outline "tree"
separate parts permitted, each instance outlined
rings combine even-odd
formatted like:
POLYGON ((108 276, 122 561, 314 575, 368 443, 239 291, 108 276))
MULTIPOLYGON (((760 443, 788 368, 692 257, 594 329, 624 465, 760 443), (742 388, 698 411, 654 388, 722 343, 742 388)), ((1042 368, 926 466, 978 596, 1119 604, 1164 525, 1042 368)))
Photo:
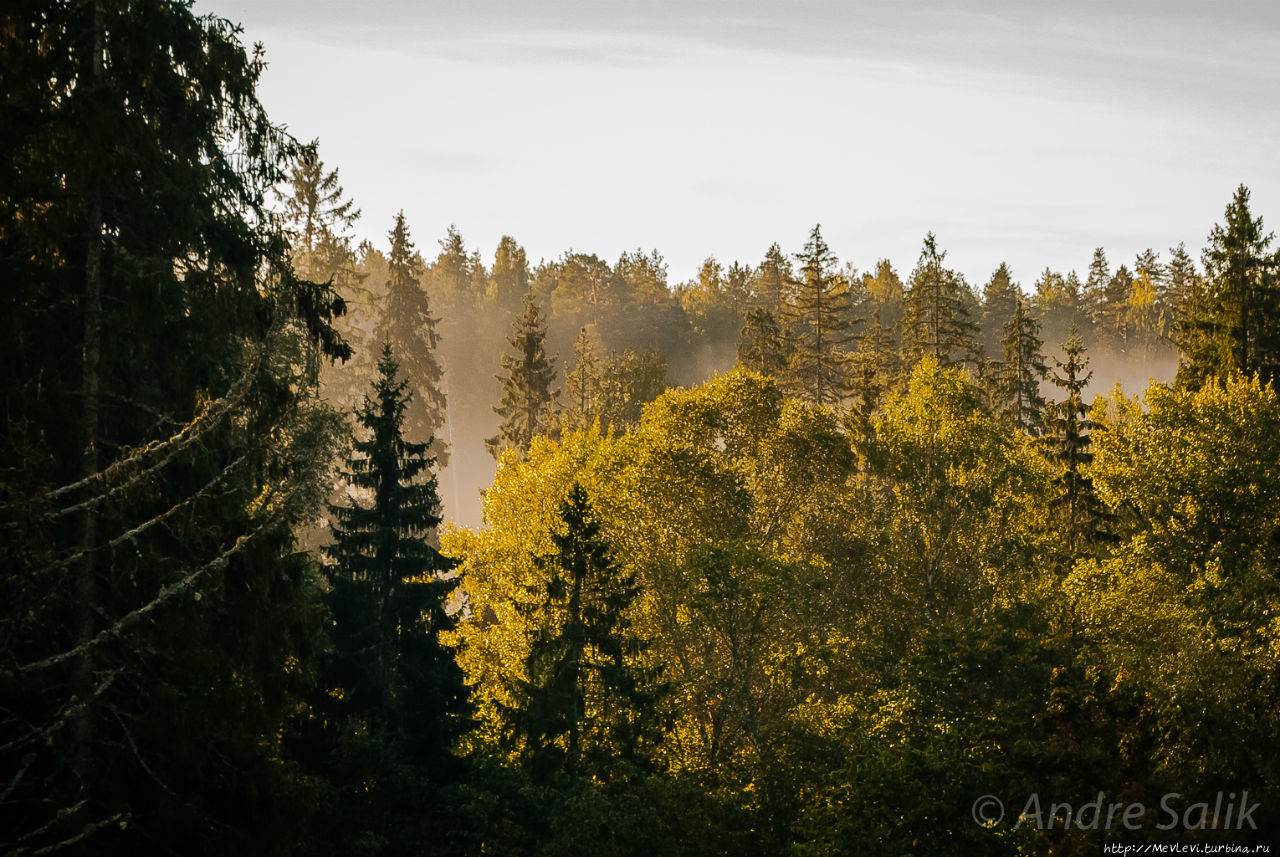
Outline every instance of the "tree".
POLYGON ((318 363, 351 356, 332 325, 344 306, 329 286, 300 280, 290 261, 287 236, 266 201, 302 148, 269 119, 255 95, 263 57, 247 54, 233 25, 176 3, 96 3, 8 4, 0 15, 0 51, 7 132, 0 136, 1 394, 7 416, 0 427, 0 566, 0 698, 0 831, 16 853, 282 853, 305 835, 306 804, 282 754, 279 735, 307 680, 301 665, 320 636, 316 568, 297 548, 291 531, 316 516, 341 423, 314 395, 318 363))
POLYGON ((434 792, 458 773, 453 745, 468 722, 468 693, 452 647, 440 638, 453 632, 457 617, 449 612, 449 598, 458 581, 446 576, 456 565, 429 544, 441 519, 434 465, 427 443, 411 443, 402 436, 410 396, 408 380, 400 380, 390 346, 384 346, 371 398, 367 395, 356 419, 365 436, 354 443, 355 455, 346 461, 350 503, 331 507, 333 541, 328 547, 334 651, 315 704, 316 714, 324 719, 326 753, 318 753, 337 792, 336 804, 319 820, 326 839, 368 849, 370 842, 384 843, 387 854, 419 850, 423 833, 434 833, 422 820, 432 812, 434 792))
POLYGON ((1005 326, 1014 314, 1016 302, 1021 295, 1020 287, 1012 280, 1006 264, 1002 262, 984 287, 983 293, 981 330, 982 336, 981 342, 984 354, 993 356, 1001 352, 1005 326))
POLYGON ((1102 307, 1105 300, 1105 289, 1111 278, 1110 268, 1104 248, 1096 247, 1092 256, 1081 297, 1081 308, 1085 321, 1090 328, 1100 325, 1102 320, 1102 307))
POLYGON ((510 236, 502 236, 495 252, 494 262, 490 275, 487 297, 502 311, 513 314, 518 311, 522 297, 527 292, 530 280, 530 274, 525 250, 510 236))
POLYGON ((352 200, 344 198, 345 193, 340 182, 338 169, 326 171, 318 153, 318 144, 314 142, 303 148, 290 172, 289 182, 290 194, 281 196, 284 207, 284 219, 294 237, 295 249, 309 256, 340 234, 341 229, 351 227, 361 214, 352 200))
POLYGON ((652 350, 637 351, 633 349, 628 349, 610 360, 601 369, 597 389, 597 412, 603 428, 622 430, 638 424, 645 405, 657 398, 667 388, 667 361, 660 353, 652 350))
POLYGON ((574 345, 574 368, 566 373, 565 395, 567 400, 567 407, 563 416, 566 428, 570 431, 588 427, 599 416, 601 371, 599 338, 592 327, 582 327, 574 345))
POLYGON ((524 311, 515 321, 508 341, 514 353, 503 356, 501 364, 506 376, 498 376, 503 390, 500 404, 493 409, 502 418, 499 433, 485 441, 487 448, 496 460, 504 449, 515 449, 523 453, 528 451, 533 438, 546 432, 550 426, 556 391, 551 387, 555 377, 554 358, 547 358, 544 349, 546 330, 541 311, 530 292, 526 294, 524 311))
POLYGON ((1010 419, 1014 426, 1032 435, 1039 434, 1043 427, 1044 400, 1039 391, 1039 386, 1047 371, 1041 350, 1042 344, 1039 334, 1039 323, 1031 314, 1028 299, 1019 295, 1015 300, 1014 313, 1005 325, 1002 346, 1004 359, 1001 365, 998 386, 1000 408, 1010 419))
POLYGON ((974 358, 976 351, 975 339, 977 327, 971 320, 962 292, 968 289, 955 272, 944 267, 946 253, 938 249, 935 236, 930 231, 926 237, 906 295, 906 338, 915 357, 931 354, 945 365, 974 358))
POLYGON ((559 511, 564 531, 551 536, 557 552, 540 560, 546 579, 524 610, 539 617, 526 662, 527 679, 519 684, 517 706, 507 711, 508 721, 523 743, 524 753, 540 776, 560 771, 572 777, 581 774, 607 777, 620 761, 637 764, 651 752, 655 679, 634 663, 642 645, 630 632, 628 609, 640 591, 634 574, 622 571, 613 559, 609 544, 602 539, 585 490, 575 482, 559 511))
POLYGON ((737 346, 737 363, 750 371, 776 378, 782 374, 789 361, 789 344, 773 312, 761 306, 747 310, 739 335, 737 346))
POLYGON ((835 405, 848 395, 848 358, 845 348, 852 340, 852 312, 848 287, 835 272, 836 258, 821 235, 820 224, 814 226, 803 252, 795 257, 801 265, 801 279, 794 284, 794 297, 785 307, 785 317, 793 348, 786 374, 787 381, 792 390, 818 405, 835 405))
POLYGON ((392 352, 400 356, 400 363, 412 385, 412 405, 406 416, 405 434, 411 441, 430 443, 433 457, 444 467, 448 462, 448 447, 444 432, 447 422, 447 400, 443 389, 444 373, 436 354, 441 339, 435 330, 438 320, 431 315, 428 297, 421 284, 423 269, 421 259, 414 249, 403 211, 397 214, 390 236, 386 305, 373 334, 375 341, 391 348, 392 352))
POLYGON ((1213 344, 1212 352, 1192 356, 1179 377, 1191 383, 1200 383, 1211 375, 1224 376, 1234 371, 1250 374, 1257 372, 1266 380, 1274 378, 1280 370, 1280 286, 1275 256, 1266 252, 1274 234, 1263 232, 1262 217, 1254 218, 1249 209, 1250 191, 1241 184, 1224 214, 1225 224, 1214 225, 1202 256, 1208 286, 1204 309, 1191 323, 1213 344))
POLYGON ((1083 391, 1092 376, 1078 331, 1073 328, 1063 347, 1065 362, 1054 358, 1057 369, 1051 376, 1052 383, 1065 392, 1066 398, 1050 407, 1046 437, 1050 457, 1061 470, 1054 480, 1054 494, 1050 501, 1060 517, 1060 531, 1066 544, 1068 563, 1084 556, 1107 538, 1109 524, 1113 517, 1104 503, 1100 500, 1086 471, 1093 459, 1090 433, 1097 425, 1089 419, 1089 407, 1084 403, 1083 391))

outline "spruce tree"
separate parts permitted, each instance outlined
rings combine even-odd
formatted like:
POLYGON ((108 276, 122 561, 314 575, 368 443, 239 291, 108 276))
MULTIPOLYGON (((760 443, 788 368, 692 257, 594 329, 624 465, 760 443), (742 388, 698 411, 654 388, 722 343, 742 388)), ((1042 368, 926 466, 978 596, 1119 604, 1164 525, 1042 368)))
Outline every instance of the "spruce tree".
POLYGON ((1002 343, 1003 359, 1000 369, 998 386, 999 396, 998 409, 1005 413, 1016 427, 1032 435, 1038 434, 1042 431, 1045 402, 1039 391, 1039 386, 1047 371, 1043 356, 1038 322, 1031 313, 1028 300, 1020 294, 1015 301, 1013 315, 1005 325, 1002 343))
POLYGON ((1107 302, 1106 294, 1108 286, 1112 280, 1112 276, 1104 248, 1097 246, 1092 256, 1081 299, 1081 312, 1095 339, 1102 339, 1105 324, 1104 309, 1107 302))
POLYGON ((820 233, 820 225, 815 225, 803 252, 795 257, 801 265, 800 278, 793 285, 793 298, 786 307, 785 320, 793 347, 784 379, 792 391, 818 405, 835 405, 847 397, 849 391, 847 346, 853 341, 852 327, 853 323, 848 286, 835 270, 837 260, 820 233))
POLYGON ((647 761, 654 736, 654 705, 661 690, 652 672, 636 665, 644 648, 631 629, 626 612, 640 591, 635 575, 618 566, 595 518, 585 490, 575 483, 559 510, 564 532, 551 535, 557 552, 539 560, 546 580, 531 592, 532 599, 522 609, 536 629, 526 660, 526 678, 513 688, 517 703, 503 710, 509 726, 538 778, 560 774, 606 779, 635 770, 647 761))
POLYGON ((1051 376, 1052 382, 1066 393, 1066 399, 1049 407, 1047 439, 1051 457, 1062 470, 1054 479, 1055 493, 1050 503, 1060 517, 1061 531, 1065 534, 1069 568, 1070 561, 1086 555, 1090 547, 1109 539, 1108 528, 1113 516, 1095 492, 1092 480, 1083 471, 1093 461, 1090 434, 1095 425, 1088 417, 1089 408, 1083 401, 1083 391, 1092 376, 1078 330, 1073 329, 1063 346, 1066 362, 1055 359, 1057 370, 1051 376))
POLYGON ((468 722, 468 693, 452 647, 440 638, 457 625, 448 603, 457 581, 447 575, 456 565, 430 545, 442 517, 429 444, 406 441, 403 431, 411 397, 408 380, 400 380, 391 347, 385 345, 378 364, 378 376, 356 417, 361 432, 344 474, 350 488, 350 504, 331 506, 332 543, 328 546, 333 653, 314 706, 329 725, 317 756, 338 797, 321 822, 327 836, 354 846, 359 842, 385 842, 387 853, 408 853, 419 846, 435 789, 458 775, 452 746, 468 722))
POLYGON ((1199 338, 1202 354, 1189 353, 1178 378, 1186 383, 1198 384, 1212 376, 1224 376, 1232 372, 1258 373, 1266 382, 1280 376, 1280 274, 1276 256, 1267 252, 1274 234, 1263 232, 1262 217, 1254 218, 1249 209, 1250 191, 1241 184, 1225 210, 1225 223, 1213 226, 1203 258, 1206 293, 1198 317, 1189 320, 1199 337, 1186 337, 1192 344, 1199 338))
POLYGON ((943 365, 974 360, 978 349, 976 341, 977 325, 971 320, 964 292, 968 289, 957 274, 944 266, 946 253, 938 249, 935 236, 930 231, 925 237, 921 253, 906 293, 906 340, 913 356, 934 355, 943 365))
POLYGON ((302 148, 265 114, 255 91, 265 61, 244 47, 233 24, 178 3, 4 3, 0 16, 4 132, 0 134, 0 393, 0 652, 0 836, 8 853, 171 854, 285 853, 306 839, 304 795, 279 747, 279 735, 304 690, 306 659, 321 634, 316 566, 298 550, 293 531, 317 515, 341 420, 315 397, 314 368, 322 360, 351 356, 332 324, 344 305, 327 285, 303 281, 291 262, 288 237, 267 202, 302 148))
POLYGON ((553 405, 556 393, 551 387, 555 377, 554 360, 545 354, 546 327, 539 307, 530 291, 525 298, 524 311, 515 321, 508 341, 514 353, 502 356, 502 367, 506 375, 498 377, 502 385, 501 403, 493 409, 502 419, 498 434, 486 440, 486 447, 495 459, 507 448, 527 452, 534 437, 546 433, 551 424, 553 405))
POLYGON ((442 468, 447 465, 449 456, 445 433, 447 422, 447 403, 444 391, 444 372, 437 357, 440 340, 436 328, 438 320, 431 315, 428 296, 422 287, 423 268, 421 258, 415 251, 402 210, 397 214, 389 237, 390 243, 386 303, 374 332, 374 342, 391 347, 411 384, 412 403, 406 414, 404 430, 406 438, 414 442, 431 444, 432 455, 442 468))
POLYGON ((1016 301, 1021 293, 1019 287, 1012 279, 1006 264, 1002 262, 994 272, 983 290, 981 333, 981 343, 983 352, 989 358, 1001 353, 1005 327, 1014 314, 1016 301))

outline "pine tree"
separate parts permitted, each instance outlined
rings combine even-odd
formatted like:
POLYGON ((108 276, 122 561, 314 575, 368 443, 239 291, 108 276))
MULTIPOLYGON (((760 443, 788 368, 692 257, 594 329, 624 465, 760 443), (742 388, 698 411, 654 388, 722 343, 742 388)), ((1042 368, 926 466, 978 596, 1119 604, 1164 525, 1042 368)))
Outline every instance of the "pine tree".
POLYGON ((1066 393, 1066 399, 1053 405, 1049 410, 1047 439, 1051 457, 1062 470, 1054 480, 1055 494, 1050 503, 1061 517, 1069 561, 1084 556, 1090 547, 1108 539, 1108 528, 1113 516, 1095 492, 1091 478, 1083 471, 1093 460, 1090 433, 1096 426, 1088 417, 1088 408, 1083 399, 1083 391, 1092 376, 1078 331, 1073 329, 1063 347, 1066 361, 1054 359, 1058 370, 1052 374, 1051 381, 1066 393))
POLYGON ((837 260, 820 234, 820 225, 815 225, 803 252, 796 257, 801 264, 801 279, 793 284, 794 295, 786 310, 785 317, 793 348, 784 378, 791 390, 818 405, 835 405, 848 396, 848 356, 846 348, 853 340, 849 287, 835 271, 837 260))
POLYGON ((546 433, 551 426, 552 410, 556 393, 551 387, 555 377, 554 358, 547 358, 544 349, 546 330, 541 311, 530 292, 526 294, 524 311, 515 321, 509 342, 514 353, 502 356, 502 367, 506 376, 498 376, 503 390, 500 404, 493 409, 502 419, 498 434, 486 440, 486 447, 496 460, 505 449, 513 448, 523 453, 527 452, 534 437, 546 433))
POLYGON ((627 612, 640 590, 634 574, 619 568, 592 512, 585 489, 575 483, 559 510, 564 532, 551 535, 557 552, 540 560, 546 582, 531 592, 533 599, 522 609, 537 628, 526 661, 527 678, 513 688, 518 703, 503 712, 536 776, 544 778, 560 772, 570 776, 588 775, 602 780, 645 763, 653 736, 654 704, 660 691, 651 672, 636 665, 644 647, 632 633, 627 612))
POLYGON ((448 449, 444 430, 447 424, 447 401, 443 390, 444 372, 436 355, 440 342, 436 329, 438 319, 431 316, 428 297, 421 284, 423 269, 421 260, 414 248, 402 210, 397 215, 390 236, 386 306, 374 331, 374 341, 391 347, 412 386, 411 406, 406 415, 405 436, 413 442, 430 444, 433 456, 443 468, 448 462, 448 449))
POLYGON ((390 345, 383 348, 376 379, 356 418, 365 436, 356 440, 345 477, 353 490, 350 505, 331 506, 333 542, 328 547, 334 653, 317 706, 330 725, 329 775, 339 793, 338 803, 321 822, 329 837, 355 844, 373 837, 387 843, 387 853, 408 853, 415 845, 433 790, 458 774, 452 746, 468 722, 468 693, 453 649, 440 638, 457 624, 447 607, 457 581, 446 576, 456 565, 429 544, 442 518, 429 444, 409 442, 403 434, 409 400, 408 380, 400 380, 390 345))
POLYGON ((914 356, 933 355, 944 365, 974 359, 978 349, 976 344, 977 326, 971 321, 963 292, 968 289, 956 273, 944 267, 946 253, 938 250, 935 236, 930 231, 925 238, 921 254, 912 276, 906 298, 905 337, 914 356))
POLYGON ((1013 316, 1005 325, 1002 347, 1004 358, 1000 368, 999 383, 999 409, 1009 417, 1014 426, 1032 435, 1039 434, 1043 427, 1045 402, 1039 391, 1039 386, 1047 371, 1042 352, 1042 342, 1039 336, 1039 323, 1030 312, 1029 301, 1020 295, 1015 301, 1013 316))

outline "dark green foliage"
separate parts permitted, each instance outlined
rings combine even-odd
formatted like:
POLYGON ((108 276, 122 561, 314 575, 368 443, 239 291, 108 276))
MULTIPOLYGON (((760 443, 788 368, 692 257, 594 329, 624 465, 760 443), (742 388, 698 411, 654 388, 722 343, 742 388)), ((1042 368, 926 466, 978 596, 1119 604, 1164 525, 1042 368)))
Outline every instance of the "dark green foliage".
POLYGON ((432 548, 430 540, 441 518, 429 444, 406 442, 402 433, 408 402, 408 381, 397 379, 398 368, 387 345, 378 364, 379 375, 357 416, 362 434, 346 472, 352 504, 331 507, 333 543, 328 547, 333 650, 302 732, 311 738, 297 750, 313 764, 332 793, 316 819, 322 840, 338 845, 337 853, 392 854, 431 853, 429 842, 441 820, 437 805, 441 787, 455 779, 460 769, 452 747, 468 722, 468 694, 452 648, 440 638, 457 624, 447 607, 457 580, 445 577, 455 564, 432 548))
POLYGON ((15 852, 276 854, 305 835, 305 792, 280 751, 280 731, 302 691, 321 628, 314 564, 297 551, 291 531, 317 514, 340 422, 312 396, 319 361, 350 356, 331 324, 344 307, 328 286, 301 281, 290 265, 287 238, 265 203, 301 148, 266 116, 254 93, 264 62, 244 50, 231 23, 195 16, 184 3, 133 3, 12 2, 0 14, 0 77, 4 78, 0 163, 0 391, 5 416, 0 425, 0 770, 0 840, 15 852))
POLYGON ((1038 388, 1047 371, 1042 352, 1042 342, 1039 336, 1039 323, 1031 314, 1028 300, 1020 295, 1015 300, 1013 316, 1005 323, 1002 342, 1003 360, 999 367, 997 385, 998 410, 1006 415, 1015 427, 1032 435, 1039 434, 1042 429, 1045 401, 1038 388))
POLYGON ((502 367, 506 376, 498 376, 503 386, 500 404, 493 409, 502 419, 499 434, 486 440, 486 446, 496 459, 508 447, 527 453, 533 437, 546 433, 550 426, 555 392, 551 387, 555 377, 554 358, 548 358, 544 349, 546 330, 541 311, 531 292, 526 294, 524 311, 515 321, 509 341, 514 353, 502 356, 502 367))
POLYGON ((1059 531, 1065 543, 1068 564, 1108 539, 1109 526, 1114 516, 1097 495, 1092 480, 1085 472, 1092 460, 1090 433, 1096 426, 1089 418, 1089 409, 1083 400, 1083 391, 1091 376, 1082 340, 1074 328, 1063 346, 1065 361, 1055 359, 1057 370, 1050 378, 1067 396, 1048 410, 1046 438, 1051 459, 1062 469, 1054 478, 1054 494, 1050 502, 1059 517, 1059 531))

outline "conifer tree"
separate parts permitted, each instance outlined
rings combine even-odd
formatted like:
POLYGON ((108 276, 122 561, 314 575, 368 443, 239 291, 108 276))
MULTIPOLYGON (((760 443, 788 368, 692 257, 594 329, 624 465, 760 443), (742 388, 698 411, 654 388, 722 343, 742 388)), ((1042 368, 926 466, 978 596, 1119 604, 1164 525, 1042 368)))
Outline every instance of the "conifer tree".
POLYGON ((992 275, 983 291, 981 331, 983 352, 989 358, 1001 352, 1005 326, 1014 315, 1016 302, 1021 292, 1017 284, 1013 282, 1006 264, 1002 262, 992 275))
POLYGON ((774 243, 768 249, 764 259, 758 267, 754 281, 754 292, 756 305, 777 315, 788 301, 791 295, 794 276, 791 264, 778 244, 774 243))
POLYGON ((1190 354, 1179 375, 1181 381, 1197 384, 1212 376, 1224 376, 1234 371, 1250 374, 1256 372, 1265 380, 1274 380, 1280 372, 1280 262, 1267 251, 1274 234, 1264 234, 1262 217, 1254 218, 1249 209, 1250 191, 1241 184, 1225 210, 1225 223, 1214 226, 1203 254, 1206 288, 1203 305, 1196 318, 1188 320, 1199 336, 1185 336, 1193 344, 1198 337, 1201 353, 1190 354))
POLYGON ((511 236, 502 236, 496 250, 489 281, 487 297, 503 312, 515 313, 519 309, 521 300, 528 288, 530 280, 530 273, 525 250, 511 236))
POLYGON ((545 354, 546 327, 539 307, 530 291, 525 298, 524 311, 515 321, 508 341, 513 353, 503 356, 501 365, 506 375, 498 377, 502 386, 501 401, 493 410, 502 418, 498 434, 486 440, 486 447, 496 460, 506 448, 527 452, 534 437, 547 432, 551 425, 553 404, 557 392, 551 387, 555 377, 554 360, 545 354))
POLYGON ((789 361, 789 343, 772 311, 763 307, 757 307, 748 310, 745 314, 736 349, 738 364, 750 371, 776 378, 781 375, 789 361))
POLYGON ((1104 307, 1107 301, 1106 290, 1112 279, 1111 271, 1104 248, 1098 246, 1094 251, 1089 267, 1081 298, 1081 312, 1087 324, 1099 334, 1104 324, 1104 307))
POLYGON ((295 248, 306 254, 313 254, 328 241, 352 226, 361 213, 352 200, 347 198, 340 182, 338 169, 326 170, 323 161, 319 158, 317 142, 305 147, 291 169, 289 183, 290 192, 282 197, 285 222, 295 237, 295 248))
POLYGON ((440 638, 457 625, 447 603, 458 582, 445 576, 456 565, 429 544, 442 518, 429 444, 409 442, 403 434, 410 397, 408 381, 400 379, 390 346, 383 346, 377 377, 356 418, 365 436, 356 440, 345 476, 354 492, 348 505, 331 506, 332 543, 328 547, 334 652, 315 705, 328 724, 326 772, 338 793, 337 803, 320 822, 329 837, 354 843, 374 837, 388 844, 387 853, 408 853, 414 846, 433 791, 458 773, 452 745, 468 723, 468 693, 453 649, 440 638))
POLYGON ((562 419, 568 431, 589 427, 599 414, 600 406, 600 387, 601 375, 599 338, 592 326, 581 328, 574 347, 574 366, 566 375, 565 393, 567 406, 562 419))
POLYGON ((817 405, 835 405, 848 395, 848 360, 847 347, 853 340, 849 289, 835 270, 837 260, 820 233, 820 225, 815 225, 803 252, 796 257, 801 264, 801 278, 793 284, 793 299, 786 307, 785 317, 793 348, 785 374, 787 383, 792 390, 817 405))
POLYGON ((396 216, 390 238, 386 305, 374 332, 374 342, 390 346, 411 385, 411 404, 406 414, 404 430, 406 438, 413 442, 431 444, 432 454, 442 468, 448 464, 448 449, 445 437, 447 400, 443 389, 444 372, 436 355, 440 342, 436 327, 439 320, 431 316, 428 297, 421 284, 423 269, 421 258, 415 251, 402 210, 396 216))
POLYGON ((279 750, 279 735, 303 691, 303 669, 293 670, 321 635, 314 564, 298 550, 292 531, 315 517, 341 421, 315 397, 315 365, 351 355, 332 324, 345 306, 328 285, 302 280, 290 259, 288 236, 267 203, 302 147, 267 116, 255 92, 265 61, 242 45, 235 25, 180 3, 38 2, 0 6, 0 59, 4 131, 0 136, 0 400, 0 653, 0 836, 5 854, 284 854, 302 838, 301 792, 279 750))
POLYGON ((879 309, 873 312, 858 339, 858 347, 853 357, 851 377, 851 392, 856 397, 864 414, 868 415, 882 404, 889 392, 893 390, 901 374, 901 360, 890 330, 881 323, 879 309))
POLYGON ((1052 382, 1066 393, 1066 398, 1049 408, 1047 438, 1051 457, 1062 470, 1054 479, 1055 494, 1051 501, 1061 520, 1066 539, 1069 559, 1073 560, 1085 555, 1088 548, 1108 538, 1108 526, 1113 516, 1095 492, 1092 480, 1083 471, 1093 460, 1090 433, 1096 426, 1088 417, 1089 410, 1083 399, 1083 391, 1092 376, 1078 330, 1073 329, 1063 347, 1066 362, 1055 359, 1057 370, 1051 376, 1052 382))
POLYGON ((530 593, 534 597, 523 609, 536 629, 526 661, 526 678, 513 688, 517 702, 503 712, 536 776, 545 777, 558 773, 607 779, 645 762, 653 737, 654 704, 660 691, 651 672, 636 665, 644 647, 632 633, 627 612, 640 590, 634 573, 623 570, 614 560, 609 544, 602 537, 585 490, 576 483, 559 509, 564 532, 551 535, 557 552, 540 560, 546 582, 530 593))
POLYGON ((906 340, 912 354, 917 359, 926 354, 935 356, 943 365, 975 359, 977 326, 970 318, 964 294, 967 288, 957 274, 944 266, 946 253, 938 249, 935 236, 930 231, 925 237, 920 257, 911 278, 906 297, 906 340))
POLYGON ((1021 295, 1015 299, 1013 315, 1005 325, 1002 343, 1003 355, 999 378, 999 409, 1009 417, 1014 426, 1030 434, 1039 434, 1042 429, 1045 402, 1039 391, 1039 385, 1048 370, 1043 358, 1038 322, 1031 313, 1028 300, 1021 295))

